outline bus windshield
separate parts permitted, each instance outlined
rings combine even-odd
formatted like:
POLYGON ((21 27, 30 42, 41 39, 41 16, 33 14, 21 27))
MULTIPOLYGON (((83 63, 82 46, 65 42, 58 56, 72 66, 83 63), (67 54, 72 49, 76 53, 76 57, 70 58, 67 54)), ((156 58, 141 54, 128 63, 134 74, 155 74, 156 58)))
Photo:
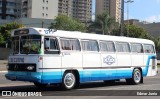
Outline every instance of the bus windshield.
POLYGON ((31 35, 29 36, 21 36, 20 45, 20 54, 39 54, 40 53, 41 45, 41 36, 35 35, 31 35))
POLYGON ((13 54, 20 54, 18 53, 23 54, 39 54, 40 53, 41 45, 41 36, 35 35, 30 35, 28 36, 14 37, 12 39, 12 48, 13 54))

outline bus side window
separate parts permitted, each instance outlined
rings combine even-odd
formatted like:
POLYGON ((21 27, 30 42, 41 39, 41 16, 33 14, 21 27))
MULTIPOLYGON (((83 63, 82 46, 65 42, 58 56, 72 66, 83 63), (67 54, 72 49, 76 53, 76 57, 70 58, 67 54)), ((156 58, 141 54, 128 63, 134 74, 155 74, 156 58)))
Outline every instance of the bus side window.
POLYGON ((142 44, 138 43, 131 43, 131 49, 132 53, 143 53, 143 49, 142 44))
POLYGON ((144 44, 144 49, 145 53, 155 53, 153 45, 149 44, 144 44))
POLYGON ((58 42, 56 38, 45 38, 44 43, 45 54, 59 54, 60 50, 59 52, 59 47, 58 42))

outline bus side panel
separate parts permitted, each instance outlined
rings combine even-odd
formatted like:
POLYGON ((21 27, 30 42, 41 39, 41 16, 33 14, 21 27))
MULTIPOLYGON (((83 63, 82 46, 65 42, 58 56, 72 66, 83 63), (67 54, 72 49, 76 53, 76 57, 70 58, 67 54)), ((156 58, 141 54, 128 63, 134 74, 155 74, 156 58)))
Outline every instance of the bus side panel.
POLYGON ((83 75, 82 75, 84 83, 86 81, 90 81, 99 80, 100 78, 100 72, 101 64, 100 57, 100 53, 96 52, 84 52, 83 55, 83 59, 82 57, 83 61, 83 75))
POLYGON ((71 52, 67 51, 69 52, 65 51, 67 52, 62 52, 63 56, 62 54, 62 68, 67 69, 73 69, 82 68, 82 53, 80 52, 71 52))
POLYGON ((132 66, 131 61, 131 54, 129 53, 117 53, 117 58, 118 62, 117 65, 118 69, 117 70, 117 78, 126 78, 124 77, 129 78, 133 77, 132 76, 131 77, 132 73, 131 69, 132 71, 131 66, 132 66), (125 73, 126 72, 128 73, 125 73))
POLYGON ((142 53, 143 54, 139 53, 132 53, 131 57, 132 61, 132 66, 135 67, 145 67, 147 65, 144 65, 144 61, 143 57, 144 59, 144 54, 142 53))
POLYGON ((41 80, 42 83, 61 83, 62 79, 62 75, 61 62, 61 55, 44 55, 43 60, 43 68, 38 68, 43 70, 41 80))
POLYGON ((144 57, 144 62, 145 68, 143 70, 143 76, 153 76, 157 74, 157 68, 156 64, 157 60, 156 59, 156 55, 154 54, 145 54, 144 57))
POLYGON ((115 79, 117 77, 116 74, 117 62, 117 58, 116 53, 102 53, 101 56, 101 62, 102 66, 100 80, 104 80, 115 79))

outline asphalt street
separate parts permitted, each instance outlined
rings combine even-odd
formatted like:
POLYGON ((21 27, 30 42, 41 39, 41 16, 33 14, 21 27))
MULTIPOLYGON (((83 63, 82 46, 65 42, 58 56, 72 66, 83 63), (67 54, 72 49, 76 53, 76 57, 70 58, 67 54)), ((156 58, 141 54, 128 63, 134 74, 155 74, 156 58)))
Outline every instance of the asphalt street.
MULTIPOLYGON (((153 96, 152 99, 157 99, 159 98, 160 94, 160 74, 157 75, 153 77, 148 77, 144 78, 144 82, 143 84, 135 85, 127 85, 124 80, 119 81, 114 84, 110 85, 107 85, 101 81, 99 82, 95 82, 85 83, 80 85, 80 88, 69 91, 65 91, 63 90, 59 87, 53 85, 48 87, 44 89, 39 89, 35 87, 32 83, 15 81, 10 81, 5 79, 4 74, 6 73, 0 73, 0 93, 1 95, 2 91, 22 92, 38 92, 44 96, 54 96, 54 99, 77 99, 84 99, 88 98, 93 99, 104 99, 109 98, 113 99, 118 98, 115 96, 118 96, 119 99, 124 99, 124 97, 126 98, 129 96, 133 96, 129 98, 132 99, 136 96, 136 99, 138 98, 140 99, 144 96, 145 96, 145 99, 151 99, 151 96, 147 95, 146 97, 145 95, 137 94, 138 93, 152 93, 153 96), (140 96, 142 97, 137 97, 140 96), (158 94, 159 96, 157 96, 158 94), (113 97, 114 95, 115 97, 113 97)), ((23 97, 16 96, 12 97, 8 97, 2 96, 4 97, 0 97, 0 99, 6 99, 11 98, 16 99, 21 98, 23 97)), ((45 97, 28 97, 26 96, 22 98, 25 99, 30 99, 28 98, 37 99, 42 99, 45 97)), ((49 99, 52 97, 46 97, 49 99)), ((51 98, 53 99, 53 97, 51 98)))

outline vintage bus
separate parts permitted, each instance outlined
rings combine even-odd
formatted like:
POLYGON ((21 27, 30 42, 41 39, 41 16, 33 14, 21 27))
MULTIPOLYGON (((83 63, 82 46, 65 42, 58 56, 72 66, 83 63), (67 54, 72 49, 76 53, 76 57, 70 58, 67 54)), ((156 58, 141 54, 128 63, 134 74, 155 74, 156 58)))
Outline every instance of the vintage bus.
POLYGON ((153 41, 145 39, 134 38, 118 36, 111 36, 95 34, 84 33, 75 31, 69 31, 55 30, 40 28, 23 28, 21 29, 17 29, 12 31, 11 35, 12 39, 12 52, 8 59, 8 71, 5 76, 8 79, 14 81, 25 81, 32 82, 38 87, 43 88, 48 85, 57 84, 62 85, 66 89, 72 89, 76 87, 81 83, 93 81, 103 81, 107 83, 112 83, 117 80, 126 79, 126 83, 135 84, 143 83, 143 77, 150 76, 155 76, 157 73, 157 64, 155 46, 153 41))

